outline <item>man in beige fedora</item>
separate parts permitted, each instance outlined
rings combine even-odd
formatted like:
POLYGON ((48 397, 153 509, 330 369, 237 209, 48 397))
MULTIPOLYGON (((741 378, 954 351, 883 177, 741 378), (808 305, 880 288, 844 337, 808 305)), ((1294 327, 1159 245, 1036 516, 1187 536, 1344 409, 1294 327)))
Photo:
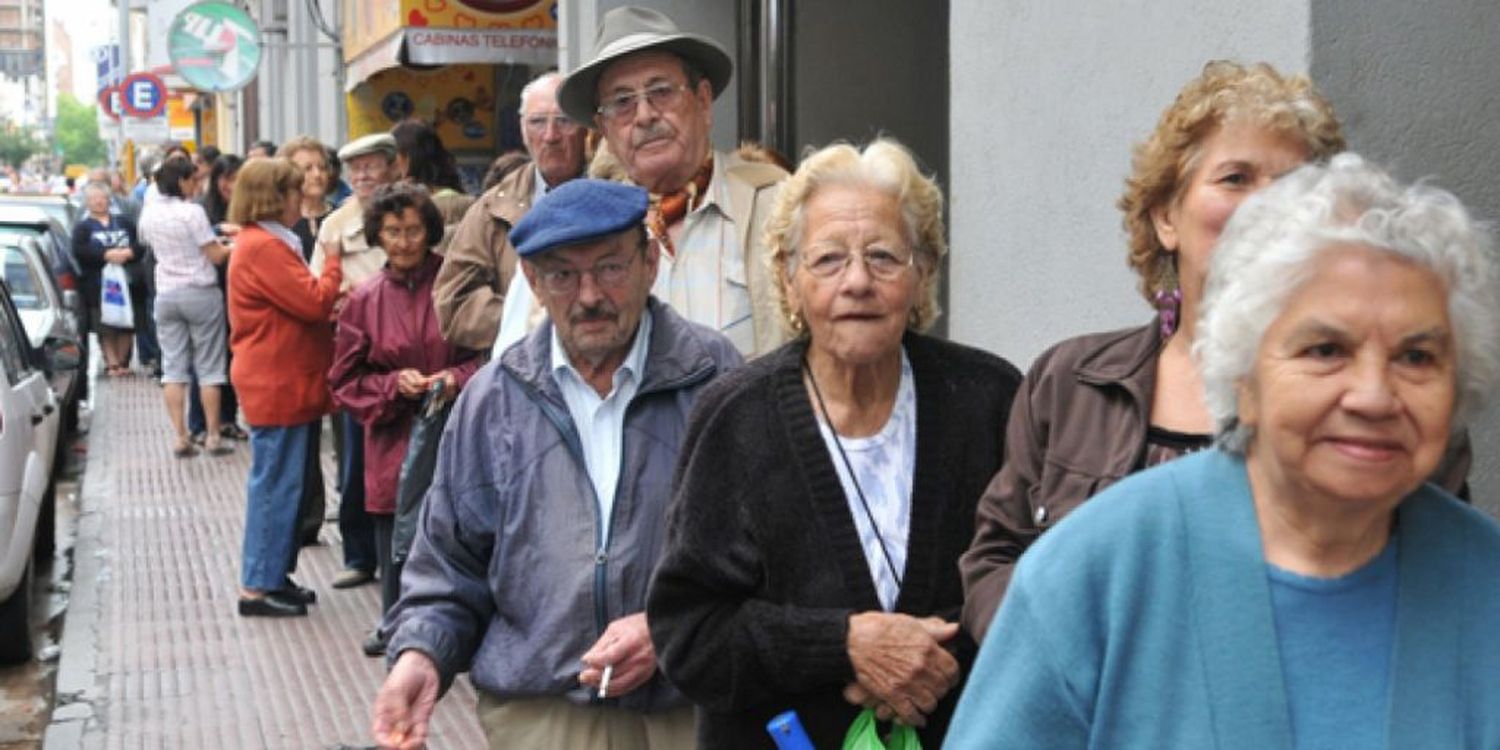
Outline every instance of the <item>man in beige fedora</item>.
MULTIPOLYGON (((689 320, 725 334, 746 357, 768 351, 787 340, 765 258, 763 230, 779 184, 788 175, 779 166, 711 148, 712 103, 725 88, 734 70, 730 55, 712 38, 680 31, 672 20, 653 10, 626 5, 608 12, 602 19, 590 58, 564 80, 557 93, 558 104, 566 115, 600 129, 608 149, 630 181, 647 189, 651 197, 647 226, 660 251, 660 267, 652 292, 689 320)), ((504 310, 528 310, 534 306, 525 283, 511 283, 504 310)), ((498 350, 524 333, 524 328, 503 319, 498 350)))

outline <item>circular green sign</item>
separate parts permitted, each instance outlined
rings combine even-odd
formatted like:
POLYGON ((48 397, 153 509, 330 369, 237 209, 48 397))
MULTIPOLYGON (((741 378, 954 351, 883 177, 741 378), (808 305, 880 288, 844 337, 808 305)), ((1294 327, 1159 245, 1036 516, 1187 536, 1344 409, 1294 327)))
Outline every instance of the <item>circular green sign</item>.
POLYGON ((256 74, 261 56, 258 27, 246 12, 228 2, 200 2, 185 8, 174 19, 168 34, 168 56, 177 73, 191 85, 200 90, 217 92, 237 90, 251 81, 256 74))

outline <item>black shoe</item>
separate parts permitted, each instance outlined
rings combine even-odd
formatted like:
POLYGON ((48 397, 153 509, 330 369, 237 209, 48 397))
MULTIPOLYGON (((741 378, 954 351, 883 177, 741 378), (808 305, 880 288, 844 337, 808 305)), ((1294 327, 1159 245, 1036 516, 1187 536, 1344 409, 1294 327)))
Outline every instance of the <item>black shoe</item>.
POLYGON ((305 603, 287 598, 276 592, 268 592, 262 596, 257 598, 241 597, 238 602, 238 615, 245 617, 281 617, 304 616, 308 613, 305 603))
POLYGON ((378 627, 370 632, 363 641, 361 645, 364 654, 369 657, 379 657, 384 655, 386 651, 387 643, 386 639, 378 627))
POLYGON ((299 585, 288 575, 284 580, 282 587, 275 592, 279 597, 293 601, 297 601, 309 605, 317 603, 317 595, 314 590, 299 585))

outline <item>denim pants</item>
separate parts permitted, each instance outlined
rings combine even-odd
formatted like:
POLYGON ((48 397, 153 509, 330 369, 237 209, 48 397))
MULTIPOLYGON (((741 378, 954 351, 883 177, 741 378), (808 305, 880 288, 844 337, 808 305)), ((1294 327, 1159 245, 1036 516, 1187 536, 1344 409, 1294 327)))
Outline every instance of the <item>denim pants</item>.
POLYGON ((365 508, 363 428, 353 416, 342 411, 339 415, 343 433, 343 452, 340 465, 340 484, 341 488, 338 523, 343 542, 344 568, 375 573, 378 564, 375 545, 373 520, 365 508))
POLYGON ((247 589, 269 591, 281 588, 297 548, 296 536, 298 511, 302 498, 304 474, 300 469, 304 464, 307 447, 317 422, 289 427, 250 427, 251 465, 247 486, 247 501, 242 559, 241 583, 247 589))

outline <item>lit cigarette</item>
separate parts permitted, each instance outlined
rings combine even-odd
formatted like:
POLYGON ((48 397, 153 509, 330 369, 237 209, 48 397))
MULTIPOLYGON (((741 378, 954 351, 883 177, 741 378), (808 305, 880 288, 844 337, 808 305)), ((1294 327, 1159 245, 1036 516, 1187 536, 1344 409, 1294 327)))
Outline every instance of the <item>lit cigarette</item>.
POLYGON ((612 676, 613 664, 606 666, 603 671, 598 692, 598 698, 602 700, 607 698, 607 691, 612 676))

